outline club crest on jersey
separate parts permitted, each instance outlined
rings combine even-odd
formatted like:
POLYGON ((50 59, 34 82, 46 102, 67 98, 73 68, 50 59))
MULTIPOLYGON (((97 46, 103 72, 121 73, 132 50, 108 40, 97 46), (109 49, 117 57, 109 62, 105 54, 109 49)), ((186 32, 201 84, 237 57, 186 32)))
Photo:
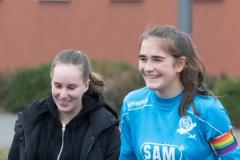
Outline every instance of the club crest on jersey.
POLYGON ((182 117, 179 122, 179 127, 180 127, 177 131, 177 133, 181 134, 179 135, 184 134, 188 134, 188 138, 191 138, 195 140, 196 142, 196 136, 197 135, 188 133, 195 127, 196 127, 196 123, 192 123, 192 121, 190 117, 186 116, 187 117, 182 117))

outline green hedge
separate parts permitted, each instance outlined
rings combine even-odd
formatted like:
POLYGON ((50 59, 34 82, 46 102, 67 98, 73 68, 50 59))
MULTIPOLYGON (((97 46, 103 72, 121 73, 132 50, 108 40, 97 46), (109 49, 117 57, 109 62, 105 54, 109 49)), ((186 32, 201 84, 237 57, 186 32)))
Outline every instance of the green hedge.
POLYGON ((3 98, 3 105, 8 111, 17 112, 22 110, 32 102, 36 99, 39 99, 45 97, 49 94, 50 90, 50 85, 51 87, 50 80, 49 71, 50 65, 45 64, 35 68, 31 68, 19 69, 15 71, 16 72, 10 74, 6 77, 2 92, 4 93, 3 98))
POLYGON ((141 75, 137 69, 137 68, 133 67, 126 63, 121 62, 107 61, 100 61, 102 62, 96 61, 92 61, 92 65, 93 71, 94 71, 101 74, 106 82, 107 86, 107 91, 105 94, 106 99, 109 105, 113 107, 116 111, 120 112, 120 110, 122 103, 123 99, 126 95, 129 92, 144 86, 146 84, 145 83, 141 75))
POLYGON ((215 84, 214 85, 213 92, 218 98, 222 103, 226 109, 227 109, 233 126, 240 128, 240 79, 236 79, 227 77, 222 77, 221 79, 217 80, 215 84))
MULTIPOLYGON (((12 73, 7 76, 3 84, 3 88, 0 92, 0 95, 2 95, 3 105, 7 110, 14 112, 18 112, 22 110, 35 100, 48 96, 50 92, 51 88, 49 72, 50 70, 50 64, 45 64, 38 67, 33 68, 29 68, 19 69, 12 73)), ((142 87, 145 84, 140 74, 137 69, 124 62, 100 61, 92 61, 93 70, 96 72, 101 74, 106 82, 107 86, 107 91, 104 95, 106 99, 108 104, 114 108, 115 110, 119 112, 122 104, 122 101, 125 95, 132 90, 142 87)))

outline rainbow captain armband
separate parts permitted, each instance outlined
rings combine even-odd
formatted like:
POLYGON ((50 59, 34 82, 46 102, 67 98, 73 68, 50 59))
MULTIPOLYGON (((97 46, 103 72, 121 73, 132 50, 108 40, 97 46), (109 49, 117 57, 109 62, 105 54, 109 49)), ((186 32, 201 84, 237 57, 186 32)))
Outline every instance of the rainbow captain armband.
POLYGON ((225 154, 235 149, 238 145, 238 144, 233 134, 232 135, 232 130, 231 130, 226 133, 214 139, 210 140, 211 145, 216 154, 222 155, 220 154, 225 154))

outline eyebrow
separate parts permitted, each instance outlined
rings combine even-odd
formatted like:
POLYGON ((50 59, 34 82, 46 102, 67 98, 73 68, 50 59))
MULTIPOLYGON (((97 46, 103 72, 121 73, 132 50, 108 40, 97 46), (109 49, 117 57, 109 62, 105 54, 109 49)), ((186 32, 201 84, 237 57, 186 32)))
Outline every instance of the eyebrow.
MULTIPOLYGON (((72 84, 68 84, 68 86, 78 86, 78 84, 74 83, 70 83, 72 84)), ((54 81, 52 82, 55 84, 61 85, 61 83, 54 81)))
POLYGON ((156 58, 165 59, 164 57, 160 56, 152 56, 152 58, 156 58))
MULTIPOLYGON (((166 59, 164 57, 160 56, 152 56, 152 58, 153 58, 166 59)), ((138 57, 140 58, 145 57, 147 56, 143 55, 139 55, 138 57)))
POLYGON ((55 81, 53 81, 53 83, 59 84, 61 84, 55 81))
POLYGON ((147 57, 144 55, 140 55, 137 57, 141 58, 142 57, 147 57))

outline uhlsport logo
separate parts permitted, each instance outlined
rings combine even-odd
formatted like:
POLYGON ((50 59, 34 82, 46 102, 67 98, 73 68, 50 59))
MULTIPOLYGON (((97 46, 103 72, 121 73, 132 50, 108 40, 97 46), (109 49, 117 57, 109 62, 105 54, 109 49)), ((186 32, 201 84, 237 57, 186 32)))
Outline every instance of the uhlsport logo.
POLYGON ((141 155, 144 160, 181 160, 182 158, 182 148, 177 147, 179 146, 172 145, 162 144, 146 142, 147 143, 143 143, 140 149, 140 151, 141 155))
POLYGON ((177 130, 177 133, 182 134, 186 134, 184 133, 188 134, 188 138, 191 138, 195 140, 196 142, 196 136, 194 133, 193 135, 189 133, 195 126, 196 128, 196 123, 192 123, 192 121, 190 117, 186 116, 187 117, 182 117, 179 122, 179 126, 181 127, 177 130))
POLYGON ((133 101, 128 103, 128 107, 137 106, 145 105, 148 101, 148 98, 146 98, 146 99, 138 101, 133 101))

